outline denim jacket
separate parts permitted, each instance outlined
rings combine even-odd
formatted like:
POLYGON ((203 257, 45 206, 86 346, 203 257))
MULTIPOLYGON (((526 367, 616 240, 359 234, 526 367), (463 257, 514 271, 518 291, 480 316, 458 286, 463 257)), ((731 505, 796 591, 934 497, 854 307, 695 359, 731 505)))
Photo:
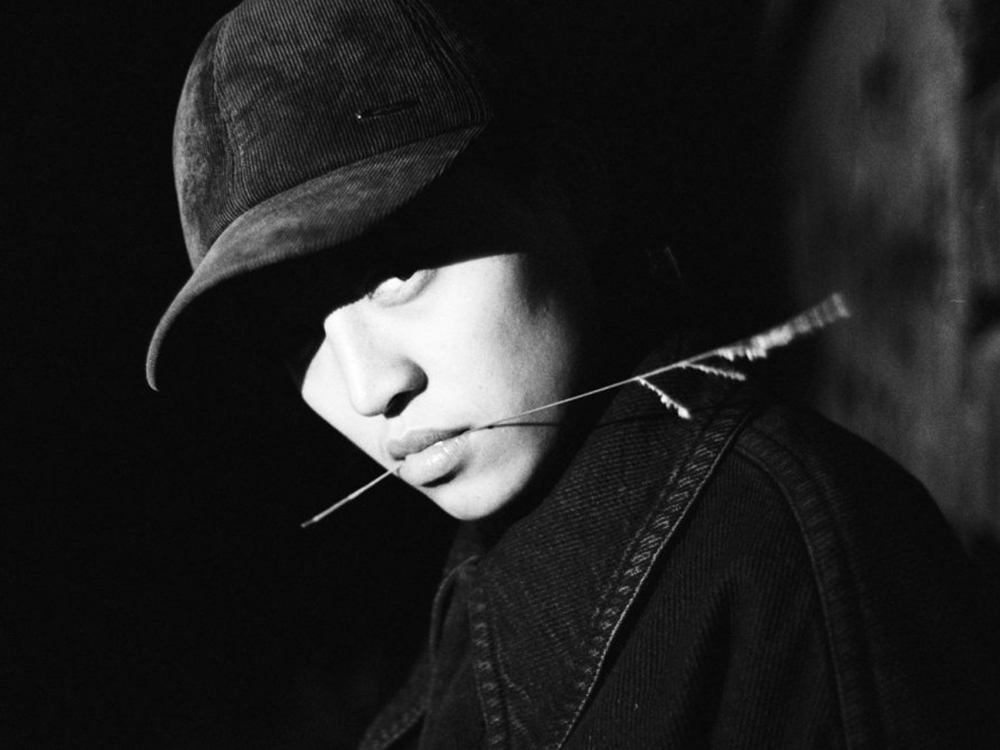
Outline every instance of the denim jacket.
POLYGON ((935 506, 917 482, 870 446, 815 415, 761 404, 742 389, 719 385, 713 378, 680 374, 656 382, 693 413, 688 420, 663 405, 655 393, 634 384, 622 388, 548 498, 485 549, 469 534, 459 536, 434 607, 430 641, 407 684, 370 728, 361 747, 475 748, 820 747, 999 747, 997 667, 978 618, 971 570, 935 506))

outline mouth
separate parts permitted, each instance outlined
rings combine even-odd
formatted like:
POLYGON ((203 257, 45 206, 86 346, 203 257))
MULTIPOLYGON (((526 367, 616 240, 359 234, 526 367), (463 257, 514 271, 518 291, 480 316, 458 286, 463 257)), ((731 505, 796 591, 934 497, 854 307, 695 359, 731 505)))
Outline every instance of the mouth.
POLYGON ((388 442, 386 448, 388 453, 394 460, 403 462, 398 469, 398 475, 409 484, 416 486, 427 486, 438 483, 452 476, 460 467, 466 455, 469 432, 463 429, 453 430, 431 430, 415 431, 388 442))

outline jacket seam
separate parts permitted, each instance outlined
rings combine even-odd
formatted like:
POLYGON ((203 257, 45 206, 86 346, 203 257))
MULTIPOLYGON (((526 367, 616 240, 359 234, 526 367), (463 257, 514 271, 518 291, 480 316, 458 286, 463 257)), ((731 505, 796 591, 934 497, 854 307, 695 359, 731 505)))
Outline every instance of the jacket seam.
POLYGON ((474 651, 473 672, 477 688, 477 692, 484 720, 487 744, 491 749, 509 745, 509 738, 506 729, 507 723, 504 719, 504 705, 499 693, 499 678, 496 672, 495 660, 490 652, 489 623, 489 607, 484 599, 486 593, 482 586, 472 586, 468 596, 468 606, 471 628, 471 638, 474 651))
MULTIPOLYGON (((856 704, 881 715, 874 687, 866 670, 849 664, 851 655, 838 645, 839 640, 862 644, 864 639, 838 639, 832 623, 845 621, 864 631, 864 609, 857 589, 853 567, 845 558, 843 565, 831 566, 823 562, 822 557, 832 553, 843 556, 843 534, 837 522, 815 509, 799 507, 801 503, 816 504, 826 497, 820 484, 793 450, 756 425, 750 425, 734 448, 734 452, 748 460, 770 480, 795 519, 808 554, 824 619, 824 625, 838 694, 841 726, 847 746, 853 748, 880 747, 880 738, 874 728, 880 726, 879 722, 869 720, 864 714, 852 721, 847 707, 856 704), (816 537, 824 533, 836 541, 821 551, 816 537), (790 482, 808 485, 808 492, 794 494, 787 488, 790 482), (837 569, 850 570, 849 579, 834 580, 837 569), (834 617, 832 610, 846 606, 854 611, 834 617), (800 494, 804 499, 797 503, 792 500, 800 494), (754 443, 759 441, 761 451, 754 450, 754 443), (770 461, 760 454, 771 452, 770 461), (858 701, 850 700, 859 694, 863 697, 858 701)), ((871 664, 871 655, 864 649, 854 655, 871 664)))
POLYGON ((658 501, 642 525, 631 538, 628 549, 608 588, 609 594, 598 602, 591 619, 591 629, 596 628, 586 660, 579 670, 578 688, 582 691, 568 707, 569 715, 558 724, 559 734, 551 741, 544 744, 545 750, 558 750, 564 746, 591 696, 613 641, 653 568, 718 467, 720 462, 756 410, 755 406, 735 405, 716 413, 692 444, 680 468, 658 494, 658 501))

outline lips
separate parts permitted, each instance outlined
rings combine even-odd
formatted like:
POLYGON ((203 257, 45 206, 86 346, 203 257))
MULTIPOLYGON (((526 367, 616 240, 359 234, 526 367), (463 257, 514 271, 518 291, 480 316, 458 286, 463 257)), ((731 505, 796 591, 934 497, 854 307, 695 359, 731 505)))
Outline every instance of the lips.
POLYGON ((405 460, 409 455, 421 452, 435 443, 455 437, 465 431, 461 429, 448 430, 428 429, 409 432, 400 438, 391 440, 386 445, 387 452, 394 460, 401 461, 405 460))
POLYGON ((465 429, 445 430, 428 429, 410 432, 399 438, 391 440, 386 444, 386 450, 393 459, 403 462, 398 471, 400 477, 410 484, 420 486, 431 484, 447 477, 457 469, 463 460, 468 433, 465 429))

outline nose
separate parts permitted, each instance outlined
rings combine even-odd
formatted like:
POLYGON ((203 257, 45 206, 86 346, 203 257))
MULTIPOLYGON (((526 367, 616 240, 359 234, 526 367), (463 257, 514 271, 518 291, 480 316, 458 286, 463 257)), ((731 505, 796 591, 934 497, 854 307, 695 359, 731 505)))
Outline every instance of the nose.
POLYGON ((364 416, 393 416, 401 411, 410 400, 426 387, 426 376, 420 367, 407 355, 400 336, 371 320, 362 306, 348 305, 329 314, 324 322, 326 345, 331 347, 340 369, 349 400, 355 411, 364 416))

